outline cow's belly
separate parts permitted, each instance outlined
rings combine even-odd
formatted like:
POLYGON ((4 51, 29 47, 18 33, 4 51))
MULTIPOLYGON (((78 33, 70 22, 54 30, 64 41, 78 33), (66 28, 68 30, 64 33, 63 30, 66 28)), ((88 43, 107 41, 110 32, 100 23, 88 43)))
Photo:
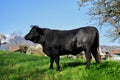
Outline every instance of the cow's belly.
POLYGON ((73 49, 67 50, 69 49, 65 50, 67 49, 63 49, 59 51, 59 55, 68 55, 69 54, 76 55, 82 52, 83 50, 83 48, 79 48, 77 49, 73 49))

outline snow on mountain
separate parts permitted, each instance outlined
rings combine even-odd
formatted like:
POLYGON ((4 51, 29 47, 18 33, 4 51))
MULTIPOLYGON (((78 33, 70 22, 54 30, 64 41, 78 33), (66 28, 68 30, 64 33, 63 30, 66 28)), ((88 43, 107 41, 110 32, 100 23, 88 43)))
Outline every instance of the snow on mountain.
POLYGON ((1 43, 0 50, 10 50, 8 49, 12 46, 17 46, 22 43, 25 43, 31 45, 35 45, 35 44, 29 41, 26 41, 23 36, 16 36, 8 35, 4 35, 7 37, 5 39, 1 39, 1 43))
POLYGON ((9 42, 9 38, 10 36, 9 35, 5 35, 6 38, 5 39, 1 39, 1 44, 5 44, 9 42))
POLYGON ((0 33, 0 42, 6 39, 6 36, 5 35, 0 33))
POLYGON ((8 50, 10 46, 17 45, 17 42, 18 44, 21 40, 20 36, 18 40, 18 37, 13 36, 9 35, 4 35, 7 37, 5 39, 1 39, 1 43, 0 50, 8 50))

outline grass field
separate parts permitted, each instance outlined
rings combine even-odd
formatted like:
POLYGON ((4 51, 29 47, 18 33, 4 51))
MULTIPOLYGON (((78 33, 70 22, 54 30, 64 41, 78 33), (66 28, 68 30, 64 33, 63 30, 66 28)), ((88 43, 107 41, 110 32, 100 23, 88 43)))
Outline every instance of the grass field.
POLYGON ((49 70, 49 58, 47 57, 32 55, 28 55, 21 53, 5 51, 0 51, 0 80, 120 80, 120 61, 102 61, 101 64, 96 65, 94 60, 93 62, 92 60, 91 64, 90 69, 86 70, 85 67, 85 60, 75 59, 61 58, 60 63, 62 70, 61 72, 56 71, 56 66, 54 63, 54 68, 53 70, 49 70))

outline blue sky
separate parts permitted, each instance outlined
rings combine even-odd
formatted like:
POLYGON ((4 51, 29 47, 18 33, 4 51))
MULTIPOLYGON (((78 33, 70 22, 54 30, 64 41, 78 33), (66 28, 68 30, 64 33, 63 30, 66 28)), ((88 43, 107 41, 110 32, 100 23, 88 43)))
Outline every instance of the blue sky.
MULTIPOLYGON (((30 25, 39 25, 40 27, 44 27, 46 28, 66 30, 72 29, 80 27, 89 26, 87 25, 97 26, 97 24, 91 23, 89 22, 90 18, 90 16, 85 13, 89 10, 86 8, 81 8, 83 9, 79 10, 78 11, 79 7, 77 3, 78 0, 0 0, 0 33, 6 34, 10 34, 14 32, 22 32, 23 36, 24 35, 28 33, 30 29, 30 25)), ((110 40, 104 36, 107 33, 106 30, 107 27, 106 27, 101 30, 99 30, 100 32, 100 44, 105 45, 119 45, 119 43, 117 42, 110 42, 110 40)))

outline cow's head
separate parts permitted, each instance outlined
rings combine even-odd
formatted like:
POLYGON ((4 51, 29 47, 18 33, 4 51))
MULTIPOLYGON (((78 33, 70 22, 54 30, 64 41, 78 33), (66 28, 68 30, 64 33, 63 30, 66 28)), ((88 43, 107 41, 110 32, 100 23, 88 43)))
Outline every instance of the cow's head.
POLYGON ((30 31, 25 37, 26 40, 29 40, 35 43, 40 43, 42 39, 43 31, 43 29, 38 27, 39 26, 34 25, 36 26, 31 26, 32 28, 30 31))

